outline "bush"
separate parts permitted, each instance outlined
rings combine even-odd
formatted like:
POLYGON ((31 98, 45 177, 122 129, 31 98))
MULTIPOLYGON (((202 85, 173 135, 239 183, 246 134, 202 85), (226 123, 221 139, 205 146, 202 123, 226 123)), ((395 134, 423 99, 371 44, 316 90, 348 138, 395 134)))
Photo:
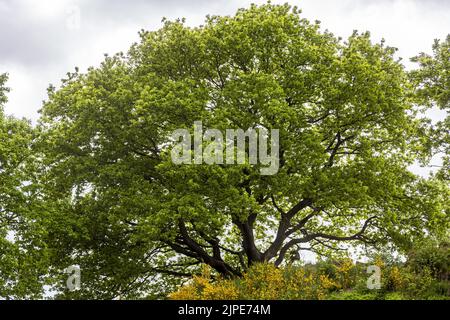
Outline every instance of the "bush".
POLYGON ((169 298, 173 300, 234 300, 238 298, 238 293, 234 282, 230 280, 222 279, 213 283, 211 277, 211 271, 209 267, 204 266, 202 274, 194 277, 189 283, 183 286, 177 291, 169 295, 169 298))
POLYGON ((444 242, 437 244, 430 242, 423 245, 418 248, 411 250, 408 256, 408 265, 417 273, 421 273, 424 269, 431 271, 433 277, 443 281, 449 281, 450 271, 450 245, 448 242, 444 242))
POLYGON ((363 293, 352 291, 342 291, 340 292, 333 293, 328 296, 329 301, 330 300, 378 300, 379 295, 376 293, 363 293))
POLYGON ((230 280, 228 279, 222 279, 214 280, 211 276, 210 270, 206 268, 201 276, 194 276, 192 280, 177 291, 169 295, 169 299, 180 300, 202 300, 227 299, 231 300, 235 299, 246 300, 287 300, 322 299, 326 298, 327 294, 341 287, 341 285, 337 283, 327 275, 312 271, 302 267, 294 267, 278 268, 271 264, 256 264, 245 273, 242 278, 230 280))
POLYGON ((443 269, 437 269, 435 261, 431 265, 436 267, 430 268, 430 260, 416 260, 405 264, 393 261, 385 262, 379 257, 369 264, 354 264, 352 260, 348 259, 319 261, 316 265, 276 267, 272 264, 254 264, 241 278, 227 279, 213 277, 209 268, 205 267, 202 274, 194 277, 177 291, 169 295, 169 299, 180 300, 280 300, 319 300, 323 299, 338 300, 394 300, 417 299, 449 299, 450 285, 448 281, 441 280, 435 277, 441 274, 443 269), (381 268, 381 277, 382 287, 378 290, 371 290, 367 288, 368 273, 366 273, 367 265, 375 264, 381 268), (418 270, 414 264, 418 261, 428 261, 418 270))
POLYGON ((384 297, 385 300, 408 300, 408 297, 403 294, 404 293, 398 292, 393 292, 386 294, 384 297))

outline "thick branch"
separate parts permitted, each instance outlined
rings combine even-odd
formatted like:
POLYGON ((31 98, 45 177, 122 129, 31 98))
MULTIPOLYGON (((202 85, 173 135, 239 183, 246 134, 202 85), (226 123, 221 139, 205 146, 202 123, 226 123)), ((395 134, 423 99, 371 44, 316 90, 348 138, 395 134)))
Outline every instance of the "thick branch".
POLYGON ((281 248, 284 242, 287 237, 286 233, 291 224, 292 218, 300 211, 312 204, 312 199, 304 199, 298 203, 291 209, 286 213, 281 215, 281 217, 277 231, 276 237, 268 249, 264 252, 263 257, 263 261, 269 261, 276 256, 277 253, 281 248))
POLYGON ((178 252, 182 253, 200 260, 209 265, 224 276, 240 275, 240 273, 224 262, 220 256, 220 249, 217 244, 213 250, 213 256, 211 256, 194 240, 190 236, 187 230, 185 223, 183 219, 179 219, 178 224, 180 232, 181 237, 184 244, 189 248, 187 249, 177 244, 170 244, 173 249, 178 252))
POLYGON ((254 233, 253 228, 254 230, 254 224, 256 220, 257 214, 251 214, 245 222, 238 221, 237 219, 234 219, 233 222, 239 229, 242 236, 242 242, 244 250, 247 256, 248 263, 249 267, 253 262, 258 262, 262 261, 262 255, 256 246, 255 242, 254 233))

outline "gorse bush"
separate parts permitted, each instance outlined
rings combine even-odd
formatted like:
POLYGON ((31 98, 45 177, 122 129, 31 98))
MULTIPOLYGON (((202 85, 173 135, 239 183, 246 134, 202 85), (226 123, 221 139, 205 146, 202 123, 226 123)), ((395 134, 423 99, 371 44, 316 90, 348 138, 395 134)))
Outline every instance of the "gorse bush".
POLYGON ((190 282, 175 292, 169 295, 169 299, 182 300, 194 300, 229 299, 252 300, 256 299, 261 300, 308 299, 323 299, 330 292, 340 287, 340 284, 331 279, 326 275, 302 268, 289 267, 283 268, 278 268, 271 264, 254 264, 242 278, 232 280, 220 278, 214 281, 209 268, 204 268, 203 273, 198 276, 194 276, 190 282))
POLYGON ((238 298, 238 289, 234 281, 231 280, 221 279, 215 282, 212 281, 211 270, 209 267, 205 266, 203 268, 202 274, 194 276, 190 283, 182 287, 176 292, 169 295, 169 298, 176 300, 232 300, 238 298))
POLYGON ((299 300, 381 300, 426 299, 448 299, 448 281, 443 281, 435 277, 432 271, 428 267, 416 272, 409 264, 388 264, 378 258, 366 264, 359 263, 355 264, 352 259, 346 259, 321 261, 315 265, 276 267, 272 264, 254 264, 242 277, 234 279, 226 279, 214 276, 209 267, 204 267, 202 274, 196 276, 183 286, 169 295, 169 299, 180 300, 299 300), (381 268, 381 289, 367 289, 367 279, 371 276, 367 272, 367 266, 375 264, 381 268))

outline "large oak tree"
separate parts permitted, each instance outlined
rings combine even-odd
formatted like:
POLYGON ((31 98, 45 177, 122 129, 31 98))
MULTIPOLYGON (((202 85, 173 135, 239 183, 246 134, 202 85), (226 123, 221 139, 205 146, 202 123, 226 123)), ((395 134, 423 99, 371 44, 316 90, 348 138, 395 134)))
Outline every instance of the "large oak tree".
POLYGON ((83 279, 82 290, 71 295, 102 298, 139 297, 157 287, 156 292, 178 277, 185 277, 197 272, 200 263, 206 263, 226 277, 239 276, 248 266, 258 262, 287 263, 301 249, 319 253, 346 248, 346 244, 369 246, 392 244, 401 250, 422 237, 447 230, 445 201, 448 191, 442 183, 420 178, 410 172, 408 166, 428 153, 425 123, 418 118, 407 73, 394 56, 396 50, 382 43, 372 43, 369 33, 355 33, 344 42, 302 17, 296 8, 268 4, 240 10, 233 16, 210 16, 202 27, 187 27, 183 21, 165 22, 162 28, 153 32, 141 31, 141 42, 132 46, 128 53, 106 58, 100 67, 68 74, 58 90, 51 86, 40 120, 42 165, 41 178, 47 199, 58 199, 53 205, 59 208, 45 218, 47 243, 52 249, 53 266, 80 265, 83 279), (274 176, 260 176, 260 165, 175 165, 170 158, 171 133, 178 128, 193 129, 194 122, 200 120, 206 128, 226 129, 263 127, 280 130, 280 171, 274 176))

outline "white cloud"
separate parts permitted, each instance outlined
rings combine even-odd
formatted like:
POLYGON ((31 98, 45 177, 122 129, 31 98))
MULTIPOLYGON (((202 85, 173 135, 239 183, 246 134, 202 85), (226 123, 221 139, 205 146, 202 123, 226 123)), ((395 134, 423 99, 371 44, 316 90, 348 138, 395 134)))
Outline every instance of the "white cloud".
MULTIPOLYGON (((126 51, 132 42, 137 41, 137 32, 141 29, 155 29, 160 26, 162 16, 171 19, 184 16, 190 25, 202 24, 206 14, 233 14, 237 8, 248 6, 251 2, 265 3, 265 0, 227 1, 223 0, 215 1, 200 0, 192 1, 170 0, 162 1, 129 0, 131 1, 112 0, 0 0, 0 72, 10 72, 10 80, 8 84, 12 89, 6 111, 17 116, 24 116, 36 120, 38 116, 37 112, 46 93, 46 89, 49 83, 57 85, 67 71, 72 71, 76 65, 83 70, 92 65, 99 65, 105 53, 113 54, 119 51, 126 51), (79 27, 73 28, 74 11, 79 8, 79 27)), ((383 37, 387 40, 387 44, 399 48, 399 55, 405 58, 404 62, 409 66, 408 59, 422 51, 429 51, 434 38, 444 38, 450 30, 450 2, 443 0, 420 1, 416 0, 340 0, 296 0, 289 3, 299 6, 303 11, 304 16, 312 20, 321 20, 323 27, 344 38, 351 34, 354 29, 371 31, 374 39, 379 40, 383 37)), ((274 1, 283 4, 286 0, 274 1)))

